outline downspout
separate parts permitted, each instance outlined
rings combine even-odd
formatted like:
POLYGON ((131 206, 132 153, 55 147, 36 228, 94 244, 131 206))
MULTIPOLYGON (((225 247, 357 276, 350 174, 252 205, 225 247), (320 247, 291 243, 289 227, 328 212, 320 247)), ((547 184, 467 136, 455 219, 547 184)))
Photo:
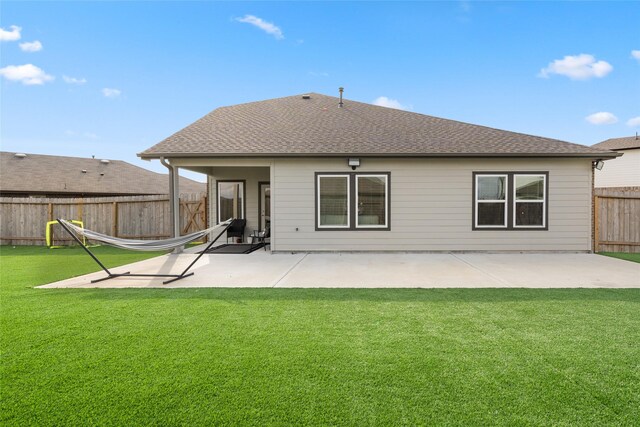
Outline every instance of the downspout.
MULTIPOLYGON (((171 229, 171 237, 178 237, 180 234, 179 223, 180 225, 179 216, 179 186, 178 182, 179 174, 176 168, 166 161, 164 157, 160 157, 161 164, 165 166, 169 171, 169 195, 170 207, 171 229)), ((183 246, 174 249, 173 253, 178 254, 183 252, 184 248, 183 246)))

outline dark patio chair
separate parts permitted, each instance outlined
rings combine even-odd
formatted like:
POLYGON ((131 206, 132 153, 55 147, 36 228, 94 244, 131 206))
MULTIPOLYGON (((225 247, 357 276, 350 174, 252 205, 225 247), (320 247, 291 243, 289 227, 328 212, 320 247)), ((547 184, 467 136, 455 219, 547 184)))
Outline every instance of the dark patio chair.
POLYGON ((227 230, 227 244, 230 237, 231 238, 240 238, 244 242, 244 232, 246 224, 246 219, 234 219, 230 226, 227 230))
POLYGON ((271 227, 267 226, 264 231, 256 230, 254 230, 250 236, 252 240, 251 239, 252 244, 259 243, 257 244, 263 243, 265 251, 268 244, 267 239, 270 239, 270 228, 271 227))

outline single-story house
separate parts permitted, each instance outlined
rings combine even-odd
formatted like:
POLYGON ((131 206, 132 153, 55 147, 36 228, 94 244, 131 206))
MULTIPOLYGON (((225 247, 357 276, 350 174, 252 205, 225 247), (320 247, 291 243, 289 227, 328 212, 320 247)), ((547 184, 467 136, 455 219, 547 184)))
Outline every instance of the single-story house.
POLYGON ((606 150, 610 150, 624 154, 624 155, 606 163, 606 166, 601 169, 595 171, 595 187, 598 188, 606 187, 611 188, 632 187, 636 187, 640 188, 640 137, 636 136, 609 139, 594 145, 591 147, 606 150))
POLYGON ((236 217, 247 219, 247 233, 270 226, 272 252, 299 251, 592 251, 592 216, 593 166, 596 161, 618 157, 618 153, 542 137, 522 134, 312 93, 219 108, 138 155, 143 159, 158 159, 173 166, 207 174, 210 188, 210 224, 236 217))
MULTIPOLYGON (((148 195, 164 195, 169 193, 169 182, 166 174, 156 173, 120 160, 98 159, 9 152, 0 152, 0 197, 35 197, 39 196, 58 197, 92 197, 148 195)), ((206 185, 180 176, 180 188, 183 193, 199 193, 206 192, 206 185)))

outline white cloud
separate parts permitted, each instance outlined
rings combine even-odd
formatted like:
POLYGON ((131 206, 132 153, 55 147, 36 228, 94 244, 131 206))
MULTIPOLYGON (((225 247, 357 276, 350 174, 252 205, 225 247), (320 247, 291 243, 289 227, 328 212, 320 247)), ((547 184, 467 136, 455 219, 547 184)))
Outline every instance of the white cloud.
POLYGON ((82 85, 86 83, 88 81, 84 78, 77 78, 64 75, 63 74, 63 79, 66 83, 71 84, 82 85))
POLYGON ((20 39, 21 37, 21 29, 23 28, 13 25, 10 26, 10 31, 0 28, 0 41, 15 41, 20 39))
POLYGON ((459 10, 465 13, 470 13, 471 11, 471 5, 469 1, 460 1, 459 4, 459 10))
POLYGON ((37 41, 20 43, 19 46, 22 51, 27 52, 37 52, 43 49, 43 45, 40 41, 36 40, 37 41))
POLYGON ((585 120, 592 124, 597 125, 604 125, 613 124, 618 122, 618 118, 613 114, 609 112, 597 112, 586 117, 585 120))
POLYGON ((627 126, 632 127, 640 127, 640 116, 638 116, 630 119, 626 122, 627 126))
POLYGON ((272 23, 267 22, 260 18, 253 15, 246 15, 241 18, 236 18, 236 22, 247 23, 253 25, 278 39, 285 39, 281 29, 279 27, 272 23))
POLYGON ((398 100, 391 99, 385 96, 380 96, 373 101, 373 105, 402 110, 409 110, 411 106, 403 105, 398 100))
POLYGON ((632 50, 631 52, 631 56, 636 59, 640 61, 640 50, 632 50))
POLYGON ((102 92, 105 97, 111 98, 115 98, 120 96, 121 94, 121 90, 110 88, 104 88, 103 87, 102 92))
POLYGON ((0 69, 0 75, 6 78, 7 80, 18 81, 25 85, 41 85, 48 81, 54 80, 54 77, 45 73, 42 69, 32 64, 24 64, 26 65, 15 66, 11 65, 0 69))
POLYGON ((548 78, 550 74, 556 74, 566 76, 573 80, 586 80, 594 77, 601 78, 612 72, 613 68, 608 62, 601 60, 597 62, 593 55, 585 54, 572 56, 568 55, 561 59, 552 61, 546 68, 540 70, 539 77, 548 78))
POLYGON ((470 1, 459 1, 456 11, 456 17, 459 22, 465 24, 471 21, 472 10, 472 6, 470 1))

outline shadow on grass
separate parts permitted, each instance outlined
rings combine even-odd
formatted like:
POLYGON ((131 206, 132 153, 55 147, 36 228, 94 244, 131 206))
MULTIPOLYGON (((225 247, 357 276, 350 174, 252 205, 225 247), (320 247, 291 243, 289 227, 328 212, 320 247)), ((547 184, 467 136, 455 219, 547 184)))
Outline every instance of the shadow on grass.
POLYGON ((95 300, 202 300, 214 300, 241 303, 245 301, 367 301, 375 302, 486 302, 555 301, 619 301, 640 303, 640 289, 524 289, 520 288, 508 289, 501 288, 467 289, 304 289, 284 289, 210 288, 192 288, 186 289, 50 289, 41 291, 64 294, 75 293, 84 298, 95 300))

